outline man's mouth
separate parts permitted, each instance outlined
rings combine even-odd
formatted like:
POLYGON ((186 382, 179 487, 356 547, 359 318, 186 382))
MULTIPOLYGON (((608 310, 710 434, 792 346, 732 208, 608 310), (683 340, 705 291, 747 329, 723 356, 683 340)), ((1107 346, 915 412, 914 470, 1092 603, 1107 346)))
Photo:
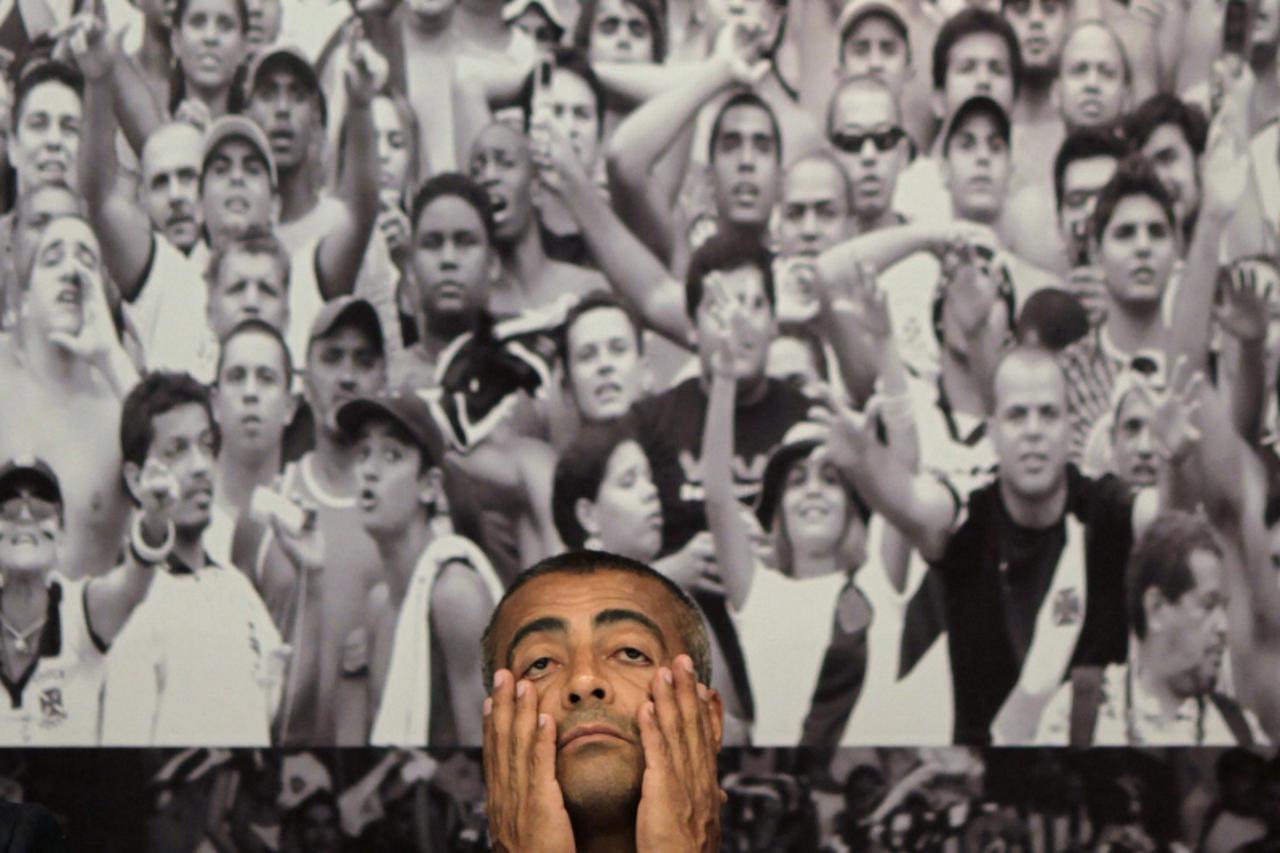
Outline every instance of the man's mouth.
POLYGON ((605 724, 589 724, 575 727, 559 739, 558 749, 563 749, 572 743, 611 740, 626 740, 617 729, 605 724))
POLYGON ((251 208, 248 199, 242 196, 233 196, 226 199, 224 203, 224 208, 227 212, 235 214, 247 214, 251 208))
POLYGON ((1101 100, 1094 98, 1086 98, 1080 102, 1080 110, 1081 114, 1089 118, 1096 118, 1101 115, 1103 108, 1101 100))
POLYGON ((20 532, 11 535, 9 538, 11 546, 15 547, 26 546, 35 547, 39 545, 39 536, 34 532, 20 532))
POLYGON ((262 418, 258 415, 254 414, 246 414, 241 419, 241 426, 260 426, 263 422, 262 418))
POLYGON ((268 138, 273 150, 290 147, 293 144, 295 137, 293 130, 278 128, 273 130, 268 134, 268 138))
POLYGON ((506 198, 501 194, 490 189, 489 194, 492 215, 495 221, 506 216, 508 205, 506 198))
POLYGON ((986 175, 980 175, 974 177, 969 180, 969 187, 973 190, 990 191, 993 187, 993 181, 991 177, 986 175))
POLYGON ((660 508, 650 513, 646 518, 646 522, 651 528, 660 532, 663 527, 663 516, 660 508))
POLYGON ((1039 35, 1029 37, 1024 43, 1024 46, 1029 53, 1043 53, 1048 49, 1049 43, 1047 38, 1039 35))
POLYGON ((605 401, 610 401, 616 399, 622 392, 622 387, 619 383, 612 381, 606 381, 595 388, 595 397, 600 400, 605 401))
POLYGON ((754 205, 758 199, 760 194, 759 188, 753 184, 745 183, 737 183, 731 189, 731 198, 736 204, 744 206, 754 205))
POLYGON ((193 214, 183 212, 179 212, 171 215, 165 222, 166 228, 174 228, 186 225, 194 225, 195 221, 193 214))
POLYGON ((212 487, 207 485, 200 485, 189 490, 184 493, 183 498, 185 501, 192 502, 203 505, 207 505, 212 500, 212 487))
POLYGON ((37 171, 43 174, 55 176, 60 176, 65 174, 67 170, 67 166, 66 162, 60 159, 50 159, 42 161, 37 164, 37 171))
POLYGON ((1048 462, 1048 455, 1041 452, 1028 452, 1020 455, 1019 460, 1024 466, 1037 469, 1042 467, 1048 462))

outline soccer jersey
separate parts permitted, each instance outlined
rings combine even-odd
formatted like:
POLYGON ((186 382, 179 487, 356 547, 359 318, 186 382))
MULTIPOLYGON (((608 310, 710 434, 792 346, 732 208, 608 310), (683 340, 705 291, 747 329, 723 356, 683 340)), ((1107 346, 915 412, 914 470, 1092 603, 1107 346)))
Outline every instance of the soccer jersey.
POLYGON ((85 597, 88 583, 84 580, 71 581, 54 572, 48 580, 48 607, 45 624, 38 641, 38 653, 30 668, 16 682, 0 672, 0 680, 7 694, 0 703, 0 746, 90 746, 98 744, 99 700, 102 684, 106 646, 94 633, 88 619, 85 597))
POLYGON ((1124 661, 1126 654, 1127 624, 1124 589, 1124 569, 1133 540, 1133 497, 1127 486, 1112 475, 1093 481, 1069 464, 1066 470, 1067 491, 1066 510, 1060 522, 1043 529, 1022 528, 1007 514, 997 481, 972 492, 960 526, 953 532, 942 556, 933 565, 941 580, 955 695, 955 742, 981 745, 990 742, 992 725, 1014 691, 1033 679, 1038 690, 1055 689, 1073 667, 1124 661))
POLYGON ((192 568, 171 554, 166 572, 157 574, 147 595, 117 638, 108 658, 103 707, 102 744, 116 746, 269 746, 272 720, 278 705, 285 663, 281 638, 260 597, 243 573, 212 562, 205 554, 202 567, 192 568))

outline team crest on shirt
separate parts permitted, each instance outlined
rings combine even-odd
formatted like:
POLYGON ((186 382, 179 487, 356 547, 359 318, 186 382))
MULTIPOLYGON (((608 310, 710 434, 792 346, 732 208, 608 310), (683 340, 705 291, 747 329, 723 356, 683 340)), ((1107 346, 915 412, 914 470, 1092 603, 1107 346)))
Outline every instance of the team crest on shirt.
POLYGON ((1056 626, 1074 625, 1080 621, 1082 608, 1080 594, 1074 586, 1058 591, 1053 602, 1053 619, 1056 626))
POLYGON ((39 699, 42 718, 42 723, 47 726, 57 725, 67 718, 61 689, 57 687, 45 688, 40 695, 39 699))

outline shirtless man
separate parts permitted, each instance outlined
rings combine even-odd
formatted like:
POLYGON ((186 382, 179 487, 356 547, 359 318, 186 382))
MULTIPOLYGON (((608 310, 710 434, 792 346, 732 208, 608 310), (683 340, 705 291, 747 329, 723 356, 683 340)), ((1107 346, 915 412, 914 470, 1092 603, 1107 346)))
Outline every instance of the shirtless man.
POLYGON ((116 563, 130 508, 120 479, 121 451, 115 438, 122 399, 136 380, 136 372, 117 339, 104 293, 105 278, 96 237, 85 220, 69 215, 58 217, 45 227, 25 266, 16 327, 0 339, 0 391, 6 399, 22 402, 0 411, 0 457, 33 453, 59 472, 65 499, 66 535, 57 569, 71 579, 102 574, 116 563))

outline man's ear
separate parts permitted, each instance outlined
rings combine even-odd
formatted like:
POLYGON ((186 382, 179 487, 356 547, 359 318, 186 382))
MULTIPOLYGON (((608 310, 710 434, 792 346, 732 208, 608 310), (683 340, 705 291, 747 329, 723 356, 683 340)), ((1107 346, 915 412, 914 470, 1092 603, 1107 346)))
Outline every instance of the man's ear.
POLYGON ((723 741, 725 708, 722 697, 717 690, 707 687, 708 701, 710 708, 711 738, 717 753, 721 749, 723 741))
POLYGON ((1151 587, 1144 591, 1142 598, 1142 604, 1146 617, 1148 635, 1163 626, 1165 613, 1169 603, 1157 588, 1151 587))
POLYGON ((135 463, 127 460, 123 465, 123 473, 127 489, 134 502, 140 505, 140 467, 135 463))

